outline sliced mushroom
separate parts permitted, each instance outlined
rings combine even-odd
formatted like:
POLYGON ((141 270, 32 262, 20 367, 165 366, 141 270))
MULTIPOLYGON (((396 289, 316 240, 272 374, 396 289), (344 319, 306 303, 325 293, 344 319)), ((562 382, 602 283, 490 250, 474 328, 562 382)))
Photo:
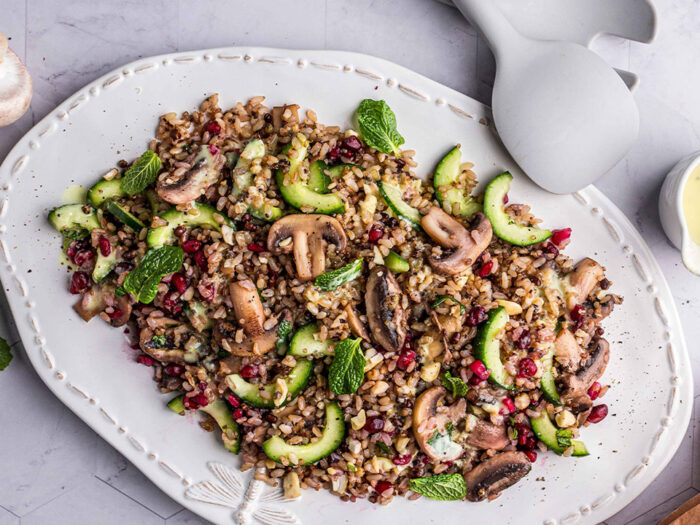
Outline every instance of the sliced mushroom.
POLYGON ((0 127, 8 126, 20 118, 27 110, 31 102, 33 89, 31 77, 19 58, 8 46, 7 38, 0 32, 0 127))
POLYGON ((571 412, 576 415, 589 411, 592 407, 593 403, 589 396, 585 393, 576 393, 569 397, 564 398, 566 406, 570 408, 571 412))
MULTIPOLYGON (((185 350, 164 347, 160 348, 155 345, 152 340, 154 336, 154 332, 149 328, 143 328, 140 333, 139 341, 141 350, 161 362, 168 363, 185 364, 185 350)), ((171 341, 167 336, 166 338, 166 344, 171 341)))
POLYGON ((510 487, 524 477, 531 470, 531 465, 526 455, 521 452, 510 451, 498 454, 475 467, 464 476, 467 488, 467 499, 474 502, 481 501, 488 498, 493 499, 499 496, 504 489, 510 487))
POLYGON ((429 263, 436 271, 448 275, 455 275, 468 269, 488 246, 492 237, 492 230, 490 222, 483 213, 476 213, 468 231, 462 224, 438 207, 431 207, 429 213, 422 217, 421 224, 428 235, 442 247, 453 250, 452 254, 442 257, 429 257, 429 263))
POLYGON ((193 201, 205 193, 206 189, 217 181, 221 170, 225 162, 225 157, 218 149, 214 154, 208 145, 202 145, 199 152, 191 160, 193 166, 182 174, 176 172, 168 173, 161 177, 155 190, 163 200, 173 204, 184 204, 193 201))
POLYGON ((595 261, 589 258, 585 258, 578 262, 572 271, 567 275, 568 283, 570 288, 567 294, 566 301, 569 312, 578 305, 583 303, 597 285, 605 276, 603 267, 595 261))
POLYGON ((451 422, 454 426, 465 417, 466 409, 466 400, 461 398, 451 406, 445 406, 441 405, 447 393, 446 388, 439 386, 435 386, 425 391, 417 398, 413 411, 413 433, 420 448, 430 458, 437 461, 452 461, 460 457, 463 453, 463 447, 451 439, 450 432, 447 425, 451 422))
POLYGON ((103 311, 107 305, 102 290, 98 287, 94 286, 86 291, 78 302, 73 307, 83 320, 87 322, 91 320, 96 315, 103 311))
POLYGON ((403 293, 393 274, 386 268, 382 266, 376 266, 371 270, 366 285, 366 311, 372 339, 387 351, 398 351, 403 347, 406 336, 406 315, 402 305, 403 293))
POLYGON ((132 306, 127 295, 123 296, 115 296, 114 305, 115 312, 121 312, 121 314, 115 317, 110 316, 110 324, 114 327, 119 327, 125 325, 129 321, 132 311, 132 306))
POLYGON ((233 306, 235 315, 241 325, 249 336, 253 336, 258 335, 263 332, 263 323, 265 319, 264 310, 256 287, 252 280, 247 279, 229 284, 229 292, 233 306))
POLYGON ((344 231, 339 221, 330 216, 318 214, 291 214, 276 221, 272 226, 268 234, 267 243, 268 250, 274 253, 289 253, 293 251, 298 277, 302 280, 311 280, 324 272, 326 263, 325 249, 328 244, 333 244, 339 252, 345 249, 347 239, 344 231))
POLYGON ((349 326, 352 333, 358 337, 360 337, 366 341, 370 342, 370 338, 364 323, 362 321, 359 313, 356 309, 352 304, 348 304, 345 308, 346 313, 349 326))
POLYGON ((495 425, 483 420, 478 420, 470 431, 466 439, 466 443, 478 449, 484 449, 501 450, 511 443, 507 435, 507 430, 505 425, 495 425))
POLYGON ((554 342, 554 358, 566 369, 572 371, 577 371, 583 352, 577 341, 573 333, 564 327, 557 336, 554 342))
POLYGON ((563 389, 563 395, 566 397, 571 397, 578 394, 587 392, 591 385, 601 377, 605 370, 609 361, 609 344, 604 338, 600 338, 594 341, 592 350, 587 360, 579 370, 574 374, 565 374, 560 377, 558 382, 563 389))

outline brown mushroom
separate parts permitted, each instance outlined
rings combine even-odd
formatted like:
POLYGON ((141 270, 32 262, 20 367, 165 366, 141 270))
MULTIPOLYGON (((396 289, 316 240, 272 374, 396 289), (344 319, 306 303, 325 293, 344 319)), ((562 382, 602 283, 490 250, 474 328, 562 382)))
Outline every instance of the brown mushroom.
POLYGON ((421 218, 421 225, 427 234, 442 247, 453 250, 451 254, 441 257, 429 257, 429 263, 437 272, 449 275, 454 275, 469 269, 475 261, 488 246, 492 237, 492 229, 489 219, 482 213, 476 213, 473 218, 469 230, 455 219, 438 207, 431 207, 430 212, 421 218))
POLYGON ((583 303, 597 285, 605 276, 603 267, 595 261, 589 258, 584 258, 576 264, 574 268, 567 276, 570 289, 567 294, 566 300, 567 308, 570 311, 578 305, 583 303))
POLYGON ((348 304, 345 308, 346 313, 349 326, 352 333, 358 337, 360 337, 366 341, 370 342, 370 338, 364 323, 362 321, 359 313, 356 309, 352 304, 348 304))
POLYGON ((366 285, 366 311, 372 339, 387 351, 398 351, 403 347, 406 336, 406 315, 402 305, 403 293, 393 274, 386 268, 382 266, 376 266, 370 272, 366 285))
POLYGON ((124 325, 129 321, 132 311, 132 306, 127 295, 122 296, 117 296, 113 299, 114 317, 109 315, 111 327, 119 327, 124 325), (118 313, 120 315, 114 315, 118 313))
POLYGON ((448 423, 452 422, 454 426, 466 415, 466 401, 463 397, 450 406, 445 406, 441 404, 447 392, 443 386, 435 386, 425 391, 417 398, 414 406, 412 423, 414 436, 421 450, 432 459, 438 461, 454 461, 463 454, 463 447, 451 439, 448 423))
POLYGON ((484 449, 501 450, 511 443, 507 435, 507 430, 505 425, 495 425, 483 420, 478 420, 468 434, 466 439, 466 443, 478 449, 484 449))
POLYGON ((192 167, 183 173, 177 171, 163 175, 156 186, 156 193, 164 200, 173 204, 184 204, 193 201, 205 193, 206 189, 217 181, 221 170, 225 162, 225 158, 219 150, 214 154, 208 145, 202 145, 198 153, 191 158, 192 167))
POLYGON ((251 280, 243 280, 229 284, 229 292, 236 318, 246 334, 242 341, 236 342, 237 327, 226 320, 221 320, 214 325, 213 335, 216 342, 225 350, 236 356, 257 356, 265 354, 275 348, 278 336, 278 329, 281 322, 292 322, 291 312, 285 309, 279 315, 273 326, 266 330, 264 326, 265 322, 264 310, 255 286, 251 280))
POLYGON ((577 342, 573 333, 564 327, 558 334, 554 342, 554 358, 566 369, 573 371, 577 371, 583 351, 577 342))
POLYGON ((267 243, 268 250, 273 253, 289 253, 293 251, 298 277, 302 280, 310 280, 325 272, 326 259, 325 250, 328 243, 334 245, 338 251, 342 251, 346 245, 347 239, 341 224, 334 218, 326 215, 316 214, 291 214, 276 221, 272 226, 268 234, 267 243))
POLYGON ((527 457, 523 452, 510 451, 498 454, 478 465, 464 476, 467 489, 466 497, 470 501, 477 502, 488 498, 493 499, 499 496, 502 491, 516 483, 530 471, 531 465, 527 457))
POLYGON ((185 364, 185 350, 182 349, 168 348, 168 344, 172 344, 171 338, 165 336, 166 346, 156 345, 153 340, 155 334, 150 328, 146 327, 141 330, 139 340, 139 344, 142 351, 161 362, 168 363, 185 364))
POLYGON ((609 344, 604 338, 600 338, 594 341, 592 349, 587 360, 577 372, 573 374, 565 374, 558 378, 558 382, 562 388, 564 397, 571 397, 575 394, 585 393, 589 389, 591 385, 601 377, 605 370, 609 361, 609 344))
POLYGON ((87 322, 91 320, 96 315, 103 311, 107 305, 105 301, 103 292, 100 287, 94 286, 86 291, 83 295, 73 307, 83 320, 87 322))

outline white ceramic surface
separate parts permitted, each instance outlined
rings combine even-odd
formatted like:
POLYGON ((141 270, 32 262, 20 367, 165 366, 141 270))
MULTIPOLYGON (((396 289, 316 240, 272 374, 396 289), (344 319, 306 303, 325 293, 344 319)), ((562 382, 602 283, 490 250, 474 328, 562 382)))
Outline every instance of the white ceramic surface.
POLYGON ((700 163, 700 152, 695 152, 680 160, 668 174, 661 189, 659 196, 659 214, 664 231, 671 241, 681 252, 683 262, 688 270, 700 276, 700 246, 691 239, 684 214, 683 197, 684 189, 689 176, 700 163))
POLYGON ((495 4, 474 0, 452 0, 455 4, 484 36, 494 54, 497 66, 492 98, 495 125, 505 146, 514 159, 530 178, 546 190, 563 194, 579 190, 594 182, 622 159, 632 146, 639 132, 639 114, 631 92, 619 75, 597 54, 574 42, 531 39, 519 33, 495 4))
MULTIPOLYGON (((370 96, 385 98, 396 112, 408 147, 415 148, 424 174, 452 143, 459 142, 483 179, 507 167, 517 175, 510 195, 531 204, 549 226, 574 228, 574 242, 568 251, 574 258, 593 253, 607 268, 616 291, 624 295, 627 303, 607 324, 614 355, 605 379, 614 385, 605 400, 613 410, 605 422, 587 429, 583 436, 593 453, 588 459, 565 459, 541 454, 532 475, 491 504, 444 503, 399 501, 385 509, 362 502, 350 507, 325 494, 306 493, 301 502, 276 504, 273 494, 259 496, 260 486, 251 485, 247 492, 257 500, 244 506, 242 518, 261 516, 271 522, 290 522, 289 511, 304 523, 396 521, 462 523, 467 515, 474 522, 523 523, 523 508, 528 509, 527 523, 598 523, 630 502, 665 466, 680 442, 691 413, 692 379, 681 331, 670 292, 647 246, 621 212, 593 187, 565 198, 546 194, 524 178, 501 149, 489 127, 489 109, 467 97, 398 66, 366 56, 346 53, 229 48, 144 59, 109 73, 72 96, 31 130, 8 156, 0 171, 0 274, 27 352, 41 379, 69 407, 177 501, 216 523, 228 523, 235 517, 232 509, 184 497, 186 488, 215 478, 225 489, 225 502, 240 513, 241 490, 225 465, 235 463, 212 436, 168 412, 144 368, 133 363, 120 333, 96 321, 86 327, 73 315, 64 272, 55 265, 60 241, 44 219, 68 183, 89 184, 117 159, 140 155, 161 113, 191 109, 205 95, 217 90, 225 103, 264 93, 272 103, 293 101, 315 109, 323 122, 346 124, 359 99, 370 96), (53 176, 56 166, 70 166, 70 176, 53 176)), ((208 483, 189 495, 211 494, 208 483)))

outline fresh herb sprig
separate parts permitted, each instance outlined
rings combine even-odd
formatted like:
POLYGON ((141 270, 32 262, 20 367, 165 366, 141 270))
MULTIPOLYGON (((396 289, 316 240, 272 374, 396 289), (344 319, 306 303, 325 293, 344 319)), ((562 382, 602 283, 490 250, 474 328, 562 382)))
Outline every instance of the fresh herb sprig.
POLYGON ((150 150, 148 150, 141 155, 139 159, 130 166, 121 180, 121 189, 128 194, 136 194, 142 191, 155 180, 162 166, 162 162, 156 153, 150 150))
POLYGON ((449 371, 446 371, 441 381, 442 381, 443 386, 451 391, 454 398, 462 397, 466 395, 468 391, 468 386, 461 378, 453 376, 449 371))
POLYGON ((459 305, 460 309, 460 314, 462 314, 466 311, 466 307, 461 303, 455 299, 449 296, 441 295, 436 298, 431 304, 431 308, 435 309, 439 306, 445 301, 449 301, 459 305))
POLYGON ((361 338, 353 339, 348 338, 339 342, 335 347, 335 355, 328 373, 329 386, 333 392, 339 395, 346 394, 352 394, 356 392, 364 380, 364 369, 366 361, 360 345, 361 338))
POLYGON ((434 500, 449 501, 460 500, 466 498, 466 483, 463 476, 457 472, 452 474, 443 474, 427 477, 410 479, 409 483, 409 487, 412 491, 434 500))
POLYGON ((136 268, 127 275, 122 286, 123 290, 134 295, 137 301, 146 304, 152 302, 156 296, 158 285, 163 277, 178 270, 182 267, 184 254, 182 248, 173 246, 163 246, 148 251, 136 268))
POLYGON ((365 99, 360 104, 357 110, 357 117, 360 133, 366 144, 373 148, 388 154, 393 154, 397 155, 400 153, 399 148, 405 141, 398 131, 395 115, 385 101, 379 100, 365 99))
POLYGON ((363 258, 359 258, 354 261, 340 268, 322 274, 315 278, 314 284, 322 290, 325 291, 333 291, 344 283, 349 282, 359 277, 362 272, 363 258))
POLYGON ((4 370, 9 365, 13 358, 10 347, 6 340, 0 337, 0 371, 4 370))

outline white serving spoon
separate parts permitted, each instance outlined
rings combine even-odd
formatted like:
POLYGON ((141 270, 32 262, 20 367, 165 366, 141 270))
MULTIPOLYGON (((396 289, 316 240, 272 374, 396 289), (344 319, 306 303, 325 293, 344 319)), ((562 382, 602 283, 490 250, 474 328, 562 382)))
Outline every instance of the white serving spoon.
POLYGON ((623 158, 637 137, 639 126, 638 111, 630 91, 615 71, 601 58, 581 45, 569 42, 537 40, 525 37, 514 28, 495 4, 482 0, 454 0, 455 5, 485 38, 494 54, 497 66, 492 98, 493 114, 499 136, 513 158, 534 182, 553 193, 570 193, 591 184, 623 158))

